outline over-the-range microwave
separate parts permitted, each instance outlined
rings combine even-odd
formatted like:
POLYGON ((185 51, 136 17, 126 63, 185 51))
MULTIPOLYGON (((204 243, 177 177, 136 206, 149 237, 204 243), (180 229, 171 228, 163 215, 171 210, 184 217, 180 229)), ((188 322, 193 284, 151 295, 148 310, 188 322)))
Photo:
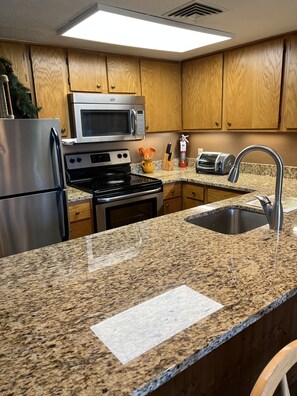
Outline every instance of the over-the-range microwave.
POLYGON ((120 95, 89 93, 70 93, 68 97, 69 110, 70 114, 71 134, 74 143, 80 143, 113 142, 127 140, 142 140, 145 136, 145 98, 142 96, 120 95))

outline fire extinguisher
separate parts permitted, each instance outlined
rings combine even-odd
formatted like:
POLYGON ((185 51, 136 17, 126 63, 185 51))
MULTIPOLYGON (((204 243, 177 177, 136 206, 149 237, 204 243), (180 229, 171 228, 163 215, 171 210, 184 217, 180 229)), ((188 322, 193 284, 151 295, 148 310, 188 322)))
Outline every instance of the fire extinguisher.
POLYGON ((188 135, 182 135, 180 139, 180 159, 179 164, 181 168, 185 168, 187 166, 186 153, 187 143, 189 143, 189 141, 187 139, 188 135))

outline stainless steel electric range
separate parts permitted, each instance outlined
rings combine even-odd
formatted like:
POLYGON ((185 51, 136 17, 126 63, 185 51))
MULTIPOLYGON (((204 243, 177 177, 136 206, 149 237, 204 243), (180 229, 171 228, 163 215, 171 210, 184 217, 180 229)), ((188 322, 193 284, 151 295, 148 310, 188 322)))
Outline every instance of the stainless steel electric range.
POLYGON ((148 219, 162 214, 163 202, 163 187, 161 181, 154 178, 131 173, 131 162, 128 148, 120 150, 100 151, 93 152, 69 154, 64 154, 67 184, 83 191, 93 194, 93 207, 95 230, 96 232, 106 230, 148 219))

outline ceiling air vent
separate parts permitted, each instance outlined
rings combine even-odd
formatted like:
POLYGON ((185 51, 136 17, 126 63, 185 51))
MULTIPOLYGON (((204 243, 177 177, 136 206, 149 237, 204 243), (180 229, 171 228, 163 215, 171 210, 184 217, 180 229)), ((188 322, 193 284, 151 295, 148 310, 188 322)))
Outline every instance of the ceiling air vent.
POLYGON ((223 10, 212 6, 205 3, 193 2, 192 2, 182 6, 178 7, 175 9, 166 13, 165 15, 172 18, 186 18, 195 19, 198 17, 213 15, 218 14, 223 12, 223 10))

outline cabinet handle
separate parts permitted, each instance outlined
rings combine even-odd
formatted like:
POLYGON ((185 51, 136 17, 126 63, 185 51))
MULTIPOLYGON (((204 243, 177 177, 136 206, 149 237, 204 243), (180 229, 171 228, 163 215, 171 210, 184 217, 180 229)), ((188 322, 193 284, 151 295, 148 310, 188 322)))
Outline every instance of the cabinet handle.
POLYGON ((66 132, 66 128, 62 127, 61 129, 61 133, 65 133, 66 132))
POLYGON ((149 128, 149 125, 146 125, 146 130, 150 129, 149 128))
POLYGON ((169 206, 168 202, 166 205, 167 209, 169 206))
POLYGON ((230 127, 232 125, 231 122, 229 122, 226 124, 230 127))
POLYGON ((216 126, 219 126, 219 122, 217 120, 215 123, 216 126))
POLYGON ((174 194, 175 192, 174 188, 173 190, 172 188, 171 193, 174 194))
POLYGON ((80 211, 76 211, 75 214, 78 215, 80 214, 80 211))
POLYGON ((97 84, 96 86, 99 90, 101 88, 101 84, 97 84))
POLYGON ((111 86, 112 89, 115 89, 116 86, 113 84, 111 86))
POLYGON ((192 191, 192 195, 196 196, 194 195, 196 195, 196 192, 194 191, 192 191))

